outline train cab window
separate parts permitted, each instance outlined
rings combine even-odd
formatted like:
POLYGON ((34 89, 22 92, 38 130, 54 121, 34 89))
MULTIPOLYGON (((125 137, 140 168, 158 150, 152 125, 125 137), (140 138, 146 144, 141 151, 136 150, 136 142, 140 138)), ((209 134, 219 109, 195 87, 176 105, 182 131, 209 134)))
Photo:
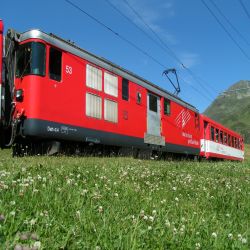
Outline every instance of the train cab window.
POLYGON ((19 46, 17 50, 16 63, 16 77, 19 78, 28 75, 34 75, 45 76, 45 55, 46 49, 44 44, 39 42, 30 42, 19 46))
POLYGON ((211 133, 211 140, 214 141, 215 141, 214 127, 211 127, 210 131, 211 133))
POLYGON ((158 112, 157 101, 157 97, 155 95, 149 94, 149 110, 157 113, 158 112))
POLYGON ((216 142, 219 142, 219 130, 217 128, 215 131, 215 136, 216 142))
POLYGON ((61 81, 61 72, 62 56, 62 52, 56 49, 52 48, 50 48, 49 61, 49 75, 50 79, 56 80, 57 81, 61 81))
POLYGON ((164 99, 164 115, 166 115, 170 116, 170 100, 165 98, 164 99))
POLYGON ((231 135, 228 135, 228 145, 231 146, 232 146, 231 141, 231 135))
POLYGON ((137 92, 136 95, 136 102, 137 104, 141 104, 141 101, 142 97, 140 92, 137 92))
POLYGON ((220 131, 220 143, 223 143, 223 133, 224 132, 220 131))
POLYGON ((129 81, 127 79, 123 78, 122 81, 122 99, 128 101, 129 99, 129 81))

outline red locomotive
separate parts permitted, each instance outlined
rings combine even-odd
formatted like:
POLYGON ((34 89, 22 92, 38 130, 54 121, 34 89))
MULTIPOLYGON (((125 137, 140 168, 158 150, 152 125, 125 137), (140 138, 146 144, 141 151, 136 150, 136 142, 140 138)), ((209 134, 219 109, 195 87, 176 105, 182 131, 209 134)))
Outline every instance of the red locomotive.
MULTIPOLYGON (((72 151, 82 152, 86 150, 105 151, 110 148, 117 152, 152 155, 178 154, 197 157, 201 155, 208 158, 217 156, 200 148, 205 138, 203 126, 205 121, 196 108, 148 81, 108 61, 78 47, 71 43, 51 34, 47 34, 38 30, 33 30, 19 34, 9 29, 5 38, 4 60, 3 71, 4 78, 1 87, 2 94, 1 133, 1 145, 12 145, 14 155, 36 153, 55 153, 61 151, 72 151)), ((0 20, 0 47, 3 43, 3 24, 0 20)), ((229 159, 243 159, 243 153, 240 154, 229 159)), ((243 140, 238 134, 237 137, 243 146, 243 140)), ((243 151, 243 147, 237 150, 243 151)), ((231 134, 236 137, 236 133, 231 134)))

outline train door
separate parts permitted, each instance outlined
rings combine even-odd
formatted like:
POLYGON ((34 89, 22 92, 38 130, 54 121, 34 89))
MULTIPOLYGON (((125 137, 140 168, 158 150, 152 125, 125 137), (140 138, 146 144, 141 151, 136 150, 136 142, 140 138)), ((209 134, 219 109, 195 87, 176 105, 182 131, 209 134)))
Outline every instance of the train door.
POLYGON ((148 93, 147 100, 147 133, 154 136, 160 136, 161 134, 161 122, 160 101, 160 97, 152 94, 150 93, 148 93))

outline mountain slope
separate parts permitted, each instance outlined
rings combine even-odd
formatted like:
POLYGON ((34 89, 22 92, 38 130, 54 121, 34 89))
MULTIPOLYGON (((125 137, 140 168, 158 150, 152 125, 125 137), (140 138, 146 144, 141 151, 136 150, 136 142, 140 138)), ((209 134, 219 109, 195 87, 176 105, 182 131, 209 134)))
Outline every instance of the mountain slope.
POLYGON ((227 90, 217 97, 213 103, 208 107, 204 114, 219 122, 228 127, 244 135, 246 142, 250 143, 250 81, 240 81, 233 85, 227 90))

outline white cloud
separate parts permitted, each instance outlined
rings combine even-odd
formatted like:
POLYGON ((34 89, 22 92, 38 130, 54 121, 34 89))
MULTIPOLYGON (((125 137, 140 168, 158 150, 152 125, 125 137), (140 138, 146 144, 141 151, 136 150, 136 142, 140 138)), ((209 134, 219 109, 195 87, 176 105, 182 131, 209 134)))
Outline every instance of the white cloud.
POLYGON ((166 42, 173 45, 177 43, 177 41, 174 35, 164 29, 159 23, 169 18, 173 18, 175 16, 174 5, 171 0, 166 1, 158 0, 127 0, 132 7, 141 16, 139 17, 129 8, 127 4, 122 1, 116 1, 112 1, 117 5, 119 5, 123 9, 123 13, 129 17, 139 26, 148 33, 150 32, 140 18, 141 17, 145 22, 153 31, 157 33, 158 36, 166 42))

